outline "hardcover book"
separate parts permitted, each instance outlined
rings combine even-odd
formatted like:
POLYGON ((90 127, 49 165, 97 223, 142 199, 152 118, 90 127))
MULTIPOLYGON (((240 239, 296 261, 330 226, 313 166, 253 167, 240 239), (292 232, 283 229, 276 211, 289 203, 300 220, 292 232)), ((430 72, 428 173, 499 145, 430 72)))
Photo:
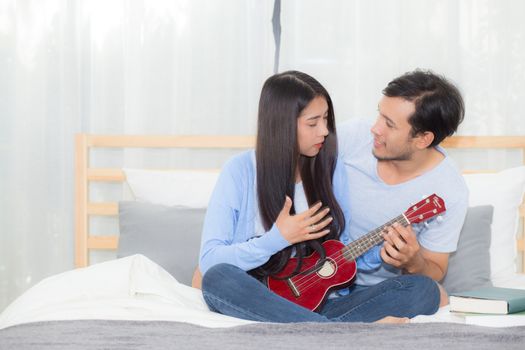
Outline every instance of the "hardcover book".
POLYGON ((450 311, 455 312, 479 313, 486 314, 507 314, 525 311, 525 290, 517 289, 494 287, 487 287, 479 289, 464 292, 452 293, 450 296, 450 311))

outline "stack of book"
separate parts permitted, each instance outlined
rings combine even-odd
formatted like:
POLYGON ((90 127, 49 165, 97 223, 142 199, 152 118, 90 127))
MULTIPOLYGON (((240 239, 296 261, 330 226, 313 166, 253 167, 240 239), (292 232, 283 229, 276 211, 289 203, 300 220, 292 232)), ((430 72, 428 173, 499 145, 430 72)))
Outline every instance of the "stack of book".
POLYGON ((525 325, 525 290, 494 287, 489 287, 465 292, 455 293, 450 294, 450 311, 462 317, 465 323, 470 324, 501 327, 512 326, 525 325))

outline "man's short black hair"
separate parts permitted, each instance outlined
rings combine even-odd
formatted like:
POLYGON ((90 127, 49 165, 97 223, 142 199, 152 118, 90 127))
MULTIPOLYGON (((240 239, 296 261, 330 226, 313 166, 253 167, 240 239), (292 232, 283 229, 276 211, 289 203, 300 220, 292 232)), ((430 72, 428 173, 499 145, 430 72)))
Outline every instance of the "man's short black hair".
POLYGON ((415 103, 415 113, 407 119, 412 128, 412 136, 429 131, 434 134, 434 139, 429 147, 435 146, 442 142, 445 138, 453 134, 463 120, 464 116, 464 104, 462 96, 457 87, 442 76, 435 74, 431 71, 415 70, 416 71, 406 73, 390 82, 383 91, 384 95, 390 97, 400 97, 415 103))

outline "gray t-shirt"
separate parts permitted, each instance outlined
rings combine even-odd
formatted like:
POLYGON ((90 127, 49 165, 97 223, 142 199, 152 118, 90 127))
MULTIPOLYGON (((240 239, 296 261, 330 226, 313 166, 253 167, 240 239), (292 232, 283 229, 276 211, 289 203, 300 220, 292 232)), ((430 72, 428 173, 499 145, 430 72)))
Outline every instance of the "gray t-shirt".
MULTIPOLYGON (((397 185, 389 185, 383 182, 377 172, 377 159, 372 155, 373 138, 370 131, 371 123, 363 120, 352 120, 338 125, 339 152, 347 170, 350 192, 350 225, 349 230, 350 240, 354 240, 403 213, 413 204, 434 193, 444 200, 447 211, 438 219, 431 219, 425 224, 416 224, 412 225, 422 247, 434 252, 452 252, 456 249, 460 231, 465 217, 468 203, 468 190, 461 174, 441 147, 436 148, 446 156, 436 167, 413 179, 397 185)), ((399 275, 401 271, 384 262, 378 269, 358 273, 356 284, 367 285, 376 284, 386 279, 399 275)))

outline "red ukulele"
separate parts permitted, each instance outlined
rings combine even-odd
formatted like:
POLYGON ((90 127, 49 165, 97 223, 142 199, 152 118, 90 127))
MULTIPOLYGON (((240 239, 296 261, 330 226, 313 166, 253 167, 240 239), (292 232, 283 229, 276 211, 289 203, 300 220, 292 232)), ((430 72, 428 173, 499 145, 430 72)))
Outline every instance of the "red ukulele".
POLYGON ((402 214, 388 222, 347 245, 335 240, 328 240, 322 243, 326 253, 326 261, 320 265, 320 255, 316 252, 307 257, 303 258, 303 264, 299 273, 290 278, 278 279, 292 273, 297 265, 297 258, 291 258, 281 272, 274 277, 268 277, 266 282, 269 289, 284 298, 308 309, 315 311, 322 305, 326 296, 333 290, 349 286, 353 281, 356 274, 356 265, 355 260, 370 249, 384 240, 382 235, 385 228, 397 222, 404 226, 425 221, 445 211, 444 201, 434 194, 412 206, 402 214))

